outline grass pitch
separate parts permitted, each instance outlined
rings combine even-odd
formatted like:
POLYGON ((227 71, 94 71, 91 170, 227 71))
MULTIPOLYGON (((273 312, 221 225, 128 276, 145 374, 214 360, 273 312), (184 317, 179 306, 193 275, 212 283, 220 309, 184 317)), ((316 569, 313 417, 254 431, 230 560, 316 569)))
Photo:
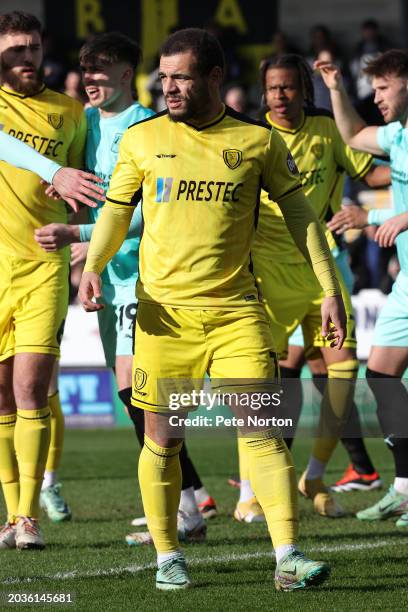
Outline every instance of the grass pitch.
MULTIPOLYGON (((48 545, 45 551, 0 551, 1 610, 6 607, 5 593, 73 593, 76 602, 64 608, 87 611, 173 611, 324 610, 406 610, 408 598, 408 531, 396 529, 394 520, 370 524, 360 522, 353 517, 333 520, 315 516, 308 500, 301 500, 301 548, 313 558, 327 560, 332 566, 332 575, 328 582, 317 588, 295 593, 276 593, 273 584, 274 561, 271 555, 271 546, 264 524, 246 525, 236 523, 231 517, 238 492, 227 485, 227 477, 237 472, 235 442, 232 438, 214 439, 195 438, 191 440, 190 449, 206 486, 218 503, 219 516, 209 522, 207 543, 200 545, 188 545, 185 550, 195 588, 175 593, 157 592, 154 586, 154 552, 151 547, 129 548, 124 541, 125 534, 133 530, 129 523, 132 518, 143 514, 136 478, 138 449, 131 429, 102 431, 68 431, 62 468, 60 472, 64 495, 72 507, 74 518, 70 523, 52 524, 44 517, 41 523, 48 545)), ((387 487, 393 478, 391 456, 381 440, 368 441, 369 448, 387 487)), ((339 499, 351 513, 377 501, 383 492, 339 494, 339 499)), ((345 452, 340 447, 329 467, 326 482, 333 482, 342 472, 346 463, 345 452)), ((305 464, 312 440, 296 440, 294 447, 295 460, 299 468, 305 464)), ((52 610, 61 608, 55 604, 24 605, 25 610, 52 610)), ((13 604, 10 608, 21 608, 23 604, 13 604)))

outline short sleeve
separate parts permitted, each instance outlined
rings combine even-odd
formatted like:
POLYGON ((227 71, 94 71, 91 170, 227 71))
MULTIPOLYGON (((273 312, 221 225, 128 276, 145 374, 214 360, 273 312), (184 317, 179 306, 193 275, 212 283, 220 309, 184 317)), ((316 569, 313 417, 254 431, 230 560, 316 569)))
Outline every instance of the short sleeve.
POLYGON ((392 143, 396 135, 402 128, 401 122, 394 122, 387 125, 378 127, 377 130, 377 142, 378 146, 388 154, 390 153, 392 143))
POLYGON ((302 190, 299 173, 295 162, 292 156, 282 138, 276 130, 272 129, 270 135, 269 141, 265 153, 264 166, 262 174, 263 188, 269 195, 270 199, 278 202, 298 191, 302 190))

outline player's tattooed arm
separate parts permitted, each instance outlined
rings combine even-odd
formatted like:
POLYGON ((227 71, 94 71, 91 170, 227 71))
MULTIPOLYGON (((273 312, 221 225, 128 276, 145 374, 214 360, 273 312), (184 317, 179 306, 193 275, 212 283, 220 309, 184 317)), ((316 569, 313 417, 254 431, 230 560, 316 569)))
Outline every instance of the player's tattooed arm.
POLYGON ((375 235, 375 239, 378 243, 380 247, 389 247, 393 246, 398 235, 403 232, 408 230, 408 212, 396 215, 384 222, 377 230, 375 235))

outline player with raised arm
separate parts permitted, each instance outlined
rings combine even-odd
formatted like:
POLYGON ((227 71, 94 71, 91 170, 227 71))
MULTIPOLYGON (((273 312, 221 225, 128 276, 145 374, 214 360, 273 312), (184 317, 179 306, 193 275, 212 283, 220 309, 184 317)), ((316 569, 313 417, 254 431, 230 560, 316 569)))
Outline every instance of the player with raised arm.
MULTIPOLYGON (((47 397, 48 386, 59 349, 68 302, 69 248, 56 253, 45 253, 34 239, 34 231, 46 223, 67 221, 66 203, 48 198, 37 176, 1 162, 0 191, 4 200, 0 222, 1 239, 0 300, 0 476, 8 514, 7 523, 0 533, 0 548, 44 548, 44 542, 38 525, 39 497, 50 440, 50 414, 56 407, 54 399, 47 397)), ((81 168, 86 134, 86 123, 82 107, 78 102, 47 88, 42 81, 41 67, 43 54, 40 23, 34 16, 20 11, 0 15, 1 98, 0 119, 5 133, 19 138, 56 163, 81 168)))
MULTIPOLYGON (((126 236, 136 203, 143 197, 144 232, 141 242, 132 398, 133 405, 145 411, 145 441, 139 461, 139 479, 147 521, 158 555, 157 588, 165 590, 187 588, 191 582, 177 536, 177 513, 181 483, 179 455, 182 444, 182 429, 170 426, 169 388, 190 392, 200 388, 206 371, 217 383, 218 390, 238 389, 242 392, 275 391, 278 373, 269 326, 248 265, 260 182, 280 205, 295 239, 323 283, 326 294, 322 315, 325 334, 333 321, 332 340, 341 347, 345 334, 345 315, 331 255, 319 221, 304 196, 294 162, 278 133, 223 106, 219 94, 224 71, 224 56, 218 41, 205 30, 191 28, 173 33, 162 46, 159 71, 168 110, 127 130, 121 141, 119 156, 104 206, 94 229, 79 294, 86 311, 94 311, 102 307, 92 300, 101 296, 101 273, 126 236)), ((243 420, 248 445, 251 481, 267 520, 277 558, 275 581, 277 589, 292 590, 320 583, 328 576, 328 565, 307 559, 297 548, 298 515, 295 477, 291 456, 278 430, 250 431, 243 420)))
MULTIPOLYGON (((137 43, 121 33, 111 32, 98 35, 82 46, 79 55, 85 89, 91 105, 86 111, 88 130, 86 146, 86 165, 88 170, 97 174, 106 190, 117 161, 120 139, 129 126, 151 117, 155 113, 134 100, 133 84, 135 73, 141 57, 141 51, 137 43)), ((103 284, 102 309, 98 311, 99 327, 107 366, 114 369, 120 398, 133 422, 139 442, 143 447, 144 427, 144 416, 142 411, 131 404, 133 342, 133 329, 137 303, 135 295, 135 287, 138 275, 138 255, 142 224, 141 210, 139 206, 134 212, 127 237, 102 274, 103 284)), ((205 538, 206 526, 195 499, 194 483, 198 481, 199 489, 204 489, 184 445, 181 454, 183 482, 179 514, 179 533, 184 539, 197 541, 205 538)), ((81 225, 53 224, 41 228, 36 234, 36 240, 47 252, 54 252, 68 244, 76 244, 75 261, 84 260, 95 223, 104 204, 100 201, 97 209, 89 211, 90 223, 81 225)), ((150 533, 136 532, 128 535, 126 539, 130 545, 151 542, 150 533)), ((206 493, 202 506, 205 514, 215 515, 216 506, 206 493)), ((50 495, 47 503, 52 511, 53 505, 61 506, 56 495, 50 495)))
MULTIPOLYGON (((327 368, 328 380, 324 388, 321 411, 323 420, 333 423, 332 432, 316 438, 308 466, 299 483, 301 493, 311 499, 318 514, 335 519, 345 514, 322 481, 326 466, 337 444, 338 437, 352 410, 354 383, 358 370, 352 304, 342 274, 339 275, 348 318, 348 334, 341 351, 332 350, 328 339, 321 336, 320 307, 324 299, 324 293, 289 232, 279 206, 270 200, 266 192, 261 193, 262 204, 252 251, 253 268, 270 321, 276 348, 280 358, 281 375, 284 380, 288 405, 296 423, 299 417, 302 398, 300 386, 296 381, 300 376, 305 354, 310 364, 323 357, 323 367, 327 368), (289 338, 300 322, 303 331, 304 347, 288 347, 289 338)), ((372 168, 372 156, 355 152, 343 142, 330 112, 314 107, 313 83, 310 69, 302 57, 295 54, 279 55, 264 62, 261 72, 261 79, 266 106, 265 121, 279 132, 292 154, 300 172, 306 195, 315 209, 334 254, 341 258, 341 254, 331 234, 326 228, 325 219, 341 196, 345 172, 355 179, 364 177, 367 182, 374 182, 376 170, 372 168)), ((240 466, 245 469, 241 479, 240 497, 234 516, 239 520, 248 520, 247 516, 261 517, 246 473, 245 445, 242 438, 239 442, 240 466)), ((366 450, 361 440, 359 452, 366 450)), ((290 447, 292 437, 286 440, 290 447)))
MULTIPOLYGON (((404 50, 390 50, 368 63, 365 72, 371 77, 377 105, 384 118, 385 126, 367 126, 353 107, 345 91, 339 68, 327 62, 317 62, 315 66, 319 69, 326 84, 329 88, 336 122, 342 137, 351 147, 374 154, 390 156, 394 211, 370 211, 367 222, 380 225, 376 237, 380 244, 389 245, 395 241, 401 269, 376 323, 373 342, 368 361, 366 376, 377 403, 377 413, 386 442, 393 454, 395 465, 395 479, 388 492, 377 504, 357 513, 359 520, 380 520, 392 516, 400 516, 396 523, 398 527, 408 527, 408 437, 407 433, 408 393, 401 379, 408 365, 408 230, 408 129, 408 52, 404 50)), ((333 229, 351 227, 351 217, 346 217, 342 212, 332 224, 333 229)))

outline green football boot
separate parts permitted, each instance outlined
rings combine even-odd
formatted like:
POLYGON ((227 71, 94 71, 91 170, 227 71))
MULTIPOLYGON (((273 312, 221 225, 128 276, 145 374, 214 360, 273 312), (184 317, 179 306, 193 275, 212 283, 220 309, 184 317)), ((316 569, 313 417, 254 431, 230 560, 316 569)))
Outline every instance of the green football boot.
POLYGON ((329 577, 330 569, 329 565, 323 562, 310 560, 302 553, 298 551, 293 551, 284 556, 277 565, 275 573, 275 586, 278 591, 290 591, 307 588, 313 586, 319 585, 329 577))
POLYGON ((72 515, 70 509, 60 494, 61 484, 57 483, 42 490, 40 496, 40 505, 46 512, 49 518, 53 522, 60 522, 70 520, 72 515))
POLYGON ((373 521, 386 519, 393 516, 398 516, 408 512, 408 496, 398 493, 392 485, 391 485, 386 495, 375 504, 367 509, 359 511, 355 516, 360 520, 373 521))
POLYGON ((170 590, 185 589, 191 587, 191 582, 184 557, 180 555, 161 564, 157 570, 156 579, 156 588, 160 590, 170 590))

